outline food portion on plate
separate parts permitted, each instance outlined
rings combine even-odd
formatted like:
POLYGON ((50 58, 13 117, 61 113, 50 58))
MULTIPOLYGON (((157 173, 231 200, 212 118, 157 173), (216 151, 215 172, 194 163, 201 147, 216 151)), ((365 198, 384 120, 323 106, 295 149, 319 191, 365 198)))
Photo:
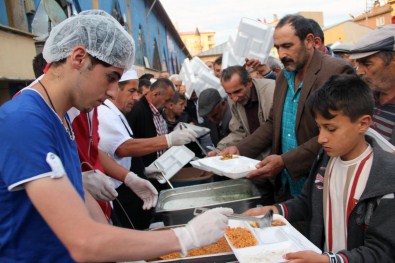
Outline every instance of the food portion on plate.
POLYGON ((243 248, 247 247, 256 246, 257 244, 257 240, 251 232, 251 231, 246 228, 242 227, 227 227, 225 234, 230 242, 234 248, 243 248))
POLYGON ((285 222, 280 219, 274 219, 271 224, 273 226, 285 226, 286 224, 285 222))
MULTIPOLYGON (((188 253, 187 257, 200 256, 216 254, 228 252, 232 252, 232 250, 229 245, 224 236, 216 242, 210 245, 201 248, 189 250, 188 253)), ((165 260, 181 258, 182 257, 180 253, 177 252, 169 254, 159 257, 160 260, 165 260)))
POLYGON ((239 156, 230 154, 226 154, 222 156, 221 155, 220 160, 228 160, 236 158, 239 158, 237 157, 239 156))
MULTIPOLYGON (((271 222, 271 226, 284 226, 287 224, 284 222, 280 219, 275 219, 271 222)), ((250 220, 249 225, 254 228, 259 228, 258 222, 252 221, 251 222, 250 220)))

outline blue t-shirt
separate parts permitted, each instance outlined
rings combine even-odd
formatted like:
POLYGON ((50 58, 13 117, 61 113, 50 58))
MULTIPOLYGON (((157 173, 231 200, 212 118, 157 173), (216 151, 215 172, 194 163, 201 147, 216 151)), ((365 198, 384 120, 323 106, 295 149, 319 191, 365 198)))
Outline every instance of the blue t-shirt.
POLYGON ((46 157, 49 152, 56 154, 61 160, 69 179, 83 199, 82 177, 76 144, 70 137, 59 118, 43 99, 40 94, 33 90, 26 90, 18 96, 0 107, 0 231, 0 262, 73 262, 68 251, 55 235, 32 204, 23 187, 23 183, 51 175, 51 169, 46 161, 46 157))

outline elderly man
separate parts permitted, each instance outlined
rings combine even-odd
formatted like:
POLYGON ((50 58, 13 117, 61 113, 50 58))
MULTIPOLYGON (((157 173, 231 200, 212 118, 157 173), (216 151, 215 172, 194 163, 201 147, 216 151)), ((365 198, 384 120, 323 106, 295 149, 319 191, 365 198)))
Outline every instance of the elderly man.
MULTIPOLYGON (((254 132, 257 128, 268 120, 271 107, 272 107, 275 82, 273 80, 263 79, 252 79, 244 68, 240 66, 232 66, 227 68, 222 72, 221 83, 223 87, 228 95, 228 107, 231 113, 231 119, 229 125, 230 133, 217 144, 215 151, 210 152, 208 156, 213 156, 217 154, 227 147, 239 142, 254 132)), ((200 110, 200 104, 205 102, 199 96, 199 112, 200 110)), ((208 116, 213 115, 213 109, 210 111, 206 111, 208 116)), ((265 156, 269 153, 270 147, 265 150, 265 156)))
POLYGON ((80 163, 69 117, 67 111, 72 107, 87 112, 100 105, 108 97, 115 96, 118 89, 118 82, 125 69, 130 69, 134 56, 133 39, 113 17, 90 10, 88 14, 74 16, 65 20, 52 29, 43 49, 44 59, 52 65, 42 79, 36 82, 14 99, 4 104, 0 109, 0 149, 2 158, 0 162, 0 200, 13 200, 0 202, 0 234, 0 262, 72 262, 125 261, 152 258, 171 252, 182 251, 184 255, 189 249, 206 245, 215 241, 222 236, 227 225, 227 217, 223 215, 233 212, 227 209, 212 210, 191 221, 186 227, 152 233, 118 228, 94 221, 86 207, 82 184, 80 163))
POLYGON ((375 104, 373 117, 372 128, 378 132, 395 146, 395 134, 394 130, 395 120, 395 37, 395 25, 388 25, 371 31, 358 41, 352 49, 350 59, 355 59, 358 65, 357 72, 370 86, 373 89, 375 97, 375 104))
MULTIPOLYGON (((229 123, 232 117, 229 105, 227 101, 221 97, 217 89, 212 88, 208 88, 200 93, 198 101, 198 113, 201 117, 205 117, 210 122, 206 122, 210 129, 210 133, 212 144, 216 145, 225 137, 230 133, 229 127, 229 123)), ((216 152, 209 152, 208 156, 214 156, 216 152)))
POLYGON ((346 62, 325 55, 314 48, 314 34, 309 21, 304 17, 297 15, 287 15, 278 22, 274 34, 274 43, 284 67, 283 71, 277 78, 274 96, 275 100, 268 121, 262 125, 252 134, 232 147, 225 149, 222 154, 237 153, 251 157, 255 157, 272 144, 272 153, 257 165, 257 169, 247 176, 252 177, 260 176, 266 178, 275 179, 276 185, 279 200, 299 195, 312 164, 320 148, 317 141, 318 129, 312 115, 305 107, 305 101, 312 91, 320 87, 332 75, 343 73, 353 74, 354 70, 346 62))
POLYGON ((162 71, 161 73, 160 71, 159 78, 164 78, 168 79, 170 75, 169 72, 165 71, 162 71))

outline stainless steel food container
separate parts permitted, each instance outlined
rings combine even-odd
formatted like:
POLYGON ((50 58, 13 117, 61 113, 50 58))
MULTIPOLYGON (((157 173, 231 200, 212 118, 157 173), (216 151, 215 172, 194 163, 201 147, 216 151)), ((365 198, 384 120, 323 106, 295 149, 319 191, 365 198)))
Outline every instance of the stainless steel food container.
POLYGON ((149 261, 151 263, 166 263, 164 262, 180 263, 223 263, 238 262, 236 257, 235 256, 232 252, 226 252, 228 253, 223 253, 208 255, 203 256, 187 257, 182 258, 165 260, 149 261))
MULTIPOLYGON (((237 259, 233 253, 234 252, 223 252, 225 253, 221 253, 205 255, 189 257, 178 258, 174 259, 160 260, 161 259, 153 260, 149 260, 146 262, 155 263, 208 263, 231 263, 233 262, 238 263, 237 259)), ((149 231, 158 231, 170 229, 178 227, 182 227, 186 225, 184 224, 180 225, 176 225, 157 228, 152 229, 149 231)))
POLYGON ((260 193, 254 184, 249 179, 237 179, 191 186, 181 187, 162 191, 161 190, 155 212, 161 214, 163 221, 166 226, 182 224, 186 224, 189 220, 193 218, 193 212, 195 207, 205 207, 209 208, 220 207, 229 207, 233 209, 235 213, 241 213, 250 208, 254 207, 258 204, 260 197, 260 193))

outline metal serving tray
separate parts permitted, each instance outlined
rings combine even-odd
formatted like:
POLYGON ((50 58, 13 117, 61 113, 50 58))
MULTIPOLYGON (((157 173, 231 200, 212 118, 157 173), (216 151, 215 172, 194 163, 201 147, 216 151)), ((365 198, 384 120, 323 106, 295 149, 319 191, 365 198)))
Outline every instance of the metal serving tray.
POLYGON ((166 226, 182 224, 185 224, 194 217, 193 212, 195 207, 205 207, 209 208, 220 207, 229 207, 233 209, 235 213, 241 213, 250 208, 254 207, 259 203, 260 197, 259 191, 253 183, 247 179, 238 179, 236 180, 230 180, 183 187, 162 191, 161 190, 155 212, 161 215, 164 223, 166 226))
MULTIPOLYGON (((235 256, 233 252, 226 252, 222 253, 213 254, 197 256, 179 258, 173 259, 169 259, 165 260, 157 259, 147 261, 147 262, 152 263, 206 263, 226 263, 237 262, 236 256, 235 256)), ((178 227, 182 227, 186 225, 184 224, 180 225, 167 226, 158 228, 151 229, 150 231, 158 231, 175 228, 178 227)))
POLYGON ((237 262, 235 255, 231 252, 226 252, 228 253, 223 253, 215 254, 200 256, 188 257, 173 259, 166 260, 148 261, 151 263, 165 263, 167 262, 178 263, 222 263, 237 262))

